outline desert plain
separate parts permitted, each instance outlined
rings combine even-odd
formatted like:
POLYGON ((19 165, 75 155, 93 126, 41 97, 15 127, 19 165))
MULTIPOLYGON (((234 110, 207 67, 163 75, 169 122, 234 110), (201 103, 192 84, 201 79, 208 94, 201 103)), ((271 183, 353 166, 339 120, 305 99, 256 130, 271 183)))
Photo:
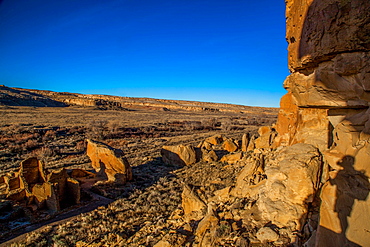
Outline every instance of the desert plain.
MULTIPOLYGON (((149 246, 156 244, 168 233, 172 244, 180 245, 193 243, 191 229, 197 224, 194 220, 186 225, 187 229, 182 229, 184 224, 175 221, 183 221, 182 193, 185 187, 196 186, 209 194, 235 183, 237 174, 243 166, 231 166, 219 160, 228 152, 220 149, 214 163, 198 162, 191 166, 164 163, 161 153, 162 146, 190 145, 197 147, 206 139, 216 135, 233 140, 240 150, 243 134, 252 139, 258 138, 258 127, 272 125, 276 122, 278 109, 198 102, 166 101, 164 105, 153 99, 125 99, 125 107, 112 106, 109 95, 105 105, 98 104, 94 105, 72 104, 61 106, 38 105, 40 98, 35 99, 35 94, 43 100, 45 93, 34 90, 14 89, 2 86, 4 95, 10 95, 12 101, 6 100, 10 97, 3 96, 3 104, 0 108, 1 139, 0 144, 0 176, 16 173, 22 161, 32 157, 37 157, 48 171, 80 169, 95 173, 90 160, 86 153, 86 140, 90 139, 105 143, 113 148, 122 150, 132 169, 132 179, 123 185, 112 182, 94 181, 81 191, 81 202, 77 205, 62 205, 59 212, 51 212, 47 208, 31 214, 21 202, 9 202, 6 198, 6 186, 2 183, 1 238, 3 245, 26 246, 90 246, 94 245, 149 246)), ((225 221, 215 241, 244 242, 239 228, 233 230, 230 222, 225 221)), ((245 234, 254 232, 243 229, 245 234)))

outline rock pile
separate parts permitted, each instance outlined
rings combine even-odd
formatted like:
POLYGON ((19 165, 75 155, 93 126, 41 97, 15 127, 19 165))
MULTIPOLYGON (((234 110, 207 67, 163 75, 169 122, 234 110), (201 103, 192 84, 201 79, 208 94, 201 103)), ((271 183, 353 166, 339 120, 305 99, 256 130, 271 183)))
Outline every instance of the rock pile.
POLYGON ((307 143, 319 148, 324 155, 325 167, 323 177, 324 185, 321 194, 320 225, 317 231, 316 246, 368 245, 370 222, 370 199, 369 195, 370 157, 370 112, 369 108, 370 94, 370 23, 370 2, 366 0, 348 1, 326 0, 322 1, 312 0, 288 0, 287 5, 287 32, 289 69, 291 73, 285 81, 283 86, 289 91, 281 100, 281 107, 276 128, 279 134, 274 145, 292 145, 296 143, 307 143))
MULTIPOLYGON (((309 205, 313 204, 320 184, 322 167, 322 156, 316 147, 308 144, 297 144, 275 150, 271 149, 276 132, 270 127, 262 127, 259 131, 260 137, 251 139, 255 146, 265 147, 244 152, 249 145, 246 140, 248 135, 244 135, 240 146, 238 141, 232 140, 220 135, 213 136, 200 143, 196 148, 188 146, 194 156, 198 152, 198 163, 193 162, 187 166, 196 166, 203 163, 208 163, 208 167, 224 163, 224 169, 230 165, 236 172, 232 181, 226 183, 210 173, 211 178, 196 182, 186 178, 182 196, 183 219, 185 223, 193 226, 190 230, 194 236, 193 246, 212 246, 212 243, 226 244, 224 236, 220 235, 221 227, 230 228, 230 234, 238 233, 244 237, 239 240, 257 244, 270 242, 276 245, 284 245, 290 243, 302 243, 302 238, 297 237, 296 233, 301 231, 310 222, 310 227, 317 225, 317 214, 307 219, 310 209, 309 205), (211 152, 218 154, 214 160, 209 160, 207 155, 211 152), (234 144, 238 149, 228 149, 234 144), (228 150, 235 150, 229 153, 228 150)), ((168 162, 169 160, 165 155, 162 159, 168 162)), ((179 147, 172 147, 172 150, 179 150, 179 147)), ((167 155, 166 151, 161 154, 167 155)))
POLYGON ((208 162, 220 160, 222 162, 233 163, 241 159, 243 155, 243 152, 254 150, 256 148, 260 149, 263 148, 273 148, 273 141, 276 135, 276 130, 272 127, 261 127, 259 130, 259 137, 257 138, 254 136, 249 140, 249 134, 245 134, 242 139, 242 141, 238 141, 231 138, 228 138, 218 134, 205 139, 197 147, 193 147, 190 145, 164 146, 162 148, 161 153, 163 161, 167 164, 179 166, 191 165, 200 161, 208 162))

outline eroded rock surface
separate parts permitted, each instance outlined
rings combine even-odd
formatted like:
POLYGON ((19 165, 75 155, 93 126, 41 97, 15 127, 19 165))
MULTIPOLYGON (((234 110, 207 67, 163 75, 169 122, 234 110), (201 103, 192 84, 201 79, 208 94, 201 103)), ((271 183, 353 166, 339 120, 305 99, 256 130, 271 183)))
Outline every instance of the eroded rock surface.
POLYGON ((196 163, 197 159, 196 151, 195 151, 194 147, 193 147, 189 145, 179 145, 177 146, 163 146, 162 151, 161 149, 162 158, 164 162, 170 165, 176 165, 180 166, 189 165, 196 163))
POLYGON ((6 199, 19 202, 20 203, 35 210, 46 209, 53 213, 61 211, 61 203, 71 205, 80 203, 80 189, 79 182, 68 175, 66 170, 63 168, 59 170, 50 172, 45 170, 42 162, 36 158, 32 157, 21 162, 19 171, 14 174, 9 174, 4 177, 4 182, 6 186, 6 199))
POLYGON ((91 140, 87 140, 87 153, 92 163, 93 168, 98 172, 98 174, 110 181, 118 183, 123 184, 132 179, 132 172, 131 167, 124 155, 123 150, 115 149, 103 143, 91 140))
POLYGON ((283 86, 289 91, 281 100, 281 107, 278 118, 277 129, 279 135, 275 142, 275 146, 284 145, 292 145, 296 143, 307 143, 318 147, 324 155, 324 160, 327 165, 323 171, 322 180, 324 184, 321 194, 320 223, 315 238, 316 246, 366 246, 370 237, 370 221, 368 217, 370 205, 369 188, 370 161, 369 143, 370 129, 369 107, 370 97, 370 35, 370 2, 366 0, 347 1, 327 0, 322 1, 308 0, 290 0, 286 3, 288 54, 289 68, 291 72, 283 86))

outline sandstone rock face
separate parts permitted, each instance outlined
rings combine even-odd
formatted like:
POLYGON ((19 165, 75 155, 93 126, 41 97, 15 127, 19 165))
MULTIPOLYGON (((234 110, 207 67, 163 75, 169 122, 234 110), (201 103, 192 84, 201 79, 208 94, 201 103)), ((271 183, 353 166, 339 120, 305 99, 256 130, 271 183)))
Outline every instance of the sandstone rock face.
POLYGON ((265 173, 267 178, 265 183, 261 186, 257 186, 259 198, 257 202, 258 207, 261 212, 261 216, 272 221, 272 223, 280 227, 289 226, 298 230, 302 228, 307 211, 307 203, 312 202, 319 185, 321 166, 321 156, 317 149, 310 145, 304 144, 296 144, 292 146, 281 150, 274 159, 266 160, 265 173))
POLYGON ((272 128, 268 126, 263 126, 258 129, 259 136, 255 141, 255 148, 270 148, 272 145, 276 135, 276 131, 272 128))
POLYGON ((122 150, 115 149, 103 143, 91 140, 87 140, 87 154, 92 162, 93 167, 100 175, 104 177, 109 181, 118 183, 123 184, 132 179, 132 170, 130 165, 127 160, 124 156, 122 150))
POLYGON ((370 128, 370 114, 369 110, 370 94, 370 15, 370 1, 364 0, 347 1, 329 0, 288 0, 286 4, 287 30, 286 37, 289 44, 288 49, 288 62, 291 73, 284 83, 284 87, 288 90, 288 94, 282 98, 277 127, 279 135, 275 141, 275 146, 302 143, 312 144, 320 149, 328 166, 324 171, 322 179, 324 183, 321 194, 320 223, 316 236, 316 246, 364 246, 368 245, 370 222, 367 217, 370 206, 369 188, 370 160, 369 142, 370 128))
POLYGON ((279 227, 288 227, 296 230, 300 230, 308 212, 307 203, 312 202, 319 185, 321 166, 321 156, 317 149, 311 145, 305 144, 297 144, 290 147, 284 148, 278 152, 275 156, 263 159, 262 157, 255 156, 246 161, 246 165, 237 178, 235 188, 231 191, 234 196, 256 200, 256 206, 262 219, 279 227), (262 163, 265 163, 263 170, 262 163))
POLYGON ((330 59, 337 54, 360 51, 367 51, 370 49, 369 34, 370 30, 369 21, 369 17, 366 13, 370 12, 370 4, 367 0, 345 1, 327 0, 323 1, 309 0, 289 0, 286 5, 287 30, 286 37, 289 44, 288 49, 288 59, 290 71, 304 69, 308 67, 330 59))
POLYGON ((185 220, 189 221, 192 220, 198 220, 202 219, 205 213, 205 211, 207 207, 206 205, 189 186, 184 186, 184 189, 182 195, 182 208, 183 206, 185 220))
POLYGON ((177 146, 163 146, 161 152, 162 158, 165 163, 172 165, 176 165, 180 166, 189 165, 196 163, 197 159, 197 155, 195 150, 193 146, 187 145, 179 145, 177 146))
POLYGON ((57 212, 61 210, 61 202, 65 202, 69 204, 76 204, 80 203, 80 186, 78 181, 69 177, 69 176, 64 168, 57 171, 49 172, 45 171, 43 163, 36 158, 30 158, 21 162, 19 171, 12 176, 5 176, 4 180, 6 187, 6 198, 10 200, 17 201, 23 203, 27 206, 36 205, 36 209, 41 209, 45 208, 52 212, 57 212))

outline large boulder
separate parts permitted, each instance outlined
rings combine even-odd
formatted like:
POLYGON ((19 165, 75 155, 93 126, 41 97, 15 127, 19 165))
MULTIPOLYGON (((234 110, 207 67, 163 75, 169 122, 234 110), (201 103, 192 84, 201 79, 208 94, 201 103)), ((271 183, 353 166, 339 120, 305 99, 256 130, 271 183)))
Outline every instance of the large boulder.
POLYGON ((123 184, 132 179, 132 171, 131 167, 129 163, 125 157, 123 151, 118 149, 113 148, 106 144, 92 140, 87 140, 87 153, 92 163, 93 167, 99 175, 105 178, 109 181, 118 183, 123 184))
POLYGON ((259 136, 255 141, 255 148, 271 148, 272 145, 276 135, 276 132, 274 128, 267 126, 263 126, 258 129, 259 136))
POLYGON ((223 162, 230 164, 234 164, 238 162, 242 159, 243 155, 242 152, 238 152, 229 154, 223 156, 220 161, 223 162))
POLYGON ((184 166, 193 164, 197 162, 197 153, 195 149, 190 145, 179 145, 175 146, 163 146, 161 152, 162 158, 165 163, 171 165, 184 166))
POLYGON ((207 206, 206 205, 199 197, 194 190, 187 185, 185 185, 182 194, 182 207, 184 211, 184 216, 186 221, 197 220, 199 220, 203 218, 205 214, 207 206))
POLYGON ((238 150, 238 146, 233 139, 225 139, 223 143, 222 144, 222 148, 227 151, 230 152, 234 152, 238 150))
POLYGON ((218 134, 215 135, 207 138, 206 137, 205 141, 213 145, 218 145, 222 144, 223 140, 224 142, 224 137, 222 135, 218 134))
POLYGON ((282 149, 275 158, 269 160, 265 166, 266 182, 258 190, 259 198, 257 202, 257 206, 262 213, 262 217, 271 220, 272 223, 280 227, 289 226, 297 230, 301 230, 308 210, 307 204, 313 201, 314 197, 319 186, 322 161, 321 160, 321 155, 317 149, 311 145, 305 144, 296 144, 292 146, 282 149))
POLYGON ((248 147, 250 139, 249 133, 245 133, 244 135, 243 133, 242 140, 241 149, 243 152, 247 152, 248 147))
POLYGON ((317 148, 307 144, 297 144, 290 147, 286 147, 263 158, 261 154, 253 156, 246 160, 246 164, 238 176, 236 182, 235 187, 231 192, 232 195, 242 198, 248 198, 256 203, 260 220, 264 222, 270 222, 280 228, 288 228, 293 231, 301 230, 303 223, 308 212, 308 203, 312 202, 319 186, 321 166, 321 156, 317 148))

